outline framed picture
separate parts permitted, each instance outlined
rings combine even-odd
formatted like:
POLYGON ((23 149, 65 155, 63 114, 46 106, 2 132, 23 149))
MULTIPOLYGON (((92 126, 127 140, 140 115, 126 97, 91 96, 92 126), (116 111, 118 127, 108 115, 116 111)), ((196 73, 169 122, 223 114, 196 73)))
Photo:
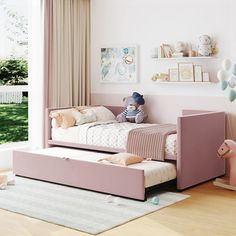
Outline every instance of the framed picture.
POLYGON ((210 82, 210 80, 209 73, 207 72, 203 72, 202 74, 202 78, 203 82, 210 82))
POLYGON ((179 81, 186 82, 193 82, 194 80, 194 67, 193 63, 178 63, 179 79, 179 81))
POLYGON ((174 82, 179 81, 179 75, 178 68, 170 68, 169 71, 169 80, 170 82, 174 82))
POLYGON ((136 46, 128 45, 125 45, 121 46, 109 46, 103 47, 100 49, 101 57, 100 80, 100 82, 105 83, 136 83, 137 81, 137 61, 138 47, 136 46))
POLYGON ((194 65, 194 81, 197 82, 202 82, 202 67, 199 65, 194 65))
POLYGON ((172 53, 173 53, 171 48, 169 44, 162 44, 162 47, 164 52, 164 56, 167 58, 171 58, 172 57, 172 53))

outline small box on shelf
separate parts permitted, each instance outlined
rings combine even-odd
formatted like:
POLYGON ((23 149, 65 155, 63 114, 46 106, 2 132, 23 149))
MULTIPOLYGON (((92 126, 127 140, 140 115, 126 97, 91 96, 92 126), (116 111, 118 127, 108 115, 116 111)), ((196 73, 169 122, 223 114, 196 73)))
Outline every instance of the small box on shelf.
POLYGON ((202 81, 205 82, 210 82, 210 77, 208 72, 203 72, 202 75, 202 81))

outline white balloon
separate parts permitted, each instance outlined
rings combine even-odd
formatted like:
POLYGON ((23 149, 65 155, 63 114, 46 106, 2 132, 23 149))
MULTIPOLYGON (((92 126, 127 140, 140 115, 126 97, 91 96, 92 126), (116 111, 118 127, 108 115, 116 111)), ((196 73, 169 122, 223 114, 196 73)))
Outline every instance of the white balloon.
POLYGON ((220 81, 227 80, 228 79, 228 75, 227 71, 223 70, 219 70, 217 73, 217 77, 220 81))
POLYGON ((232 77, 228 80, 228 84, 230 88, 234 88, 236 86, 236 82, 234 78, 232 77))
POLYGON ((229 70, 231 68, 231 64, 232 64, 230 60, 228 59, 226 59, 222 61, 222 68, 225 70, 229 70))

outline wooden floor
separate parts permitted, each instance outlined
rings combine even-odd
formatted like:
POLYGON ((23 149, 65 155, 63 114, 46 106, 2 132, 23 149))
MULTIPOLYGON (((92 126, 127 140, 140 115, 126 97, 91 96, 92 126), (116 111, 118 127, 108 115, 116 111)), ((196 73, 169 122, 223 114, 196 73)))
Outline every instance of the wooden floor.
MULTIPOLYGON (((183 193, 191 195, 192 196, 188 199, 133 221, 100 234, 102 236, 152 236, 156 235, 165 236, 178 236, 182 235, 191 236, 206 236, 210 235, 215 236, 223 236, 221 235, 231 236, 236 235, 236 192, 222 189, 213 185, 212 182, 209 182, 190 189, 183 193)), ((84 233, 34 219, 6 211, 0 209, 0 235, 3 236, 81 236, 90 235, 84 233)))

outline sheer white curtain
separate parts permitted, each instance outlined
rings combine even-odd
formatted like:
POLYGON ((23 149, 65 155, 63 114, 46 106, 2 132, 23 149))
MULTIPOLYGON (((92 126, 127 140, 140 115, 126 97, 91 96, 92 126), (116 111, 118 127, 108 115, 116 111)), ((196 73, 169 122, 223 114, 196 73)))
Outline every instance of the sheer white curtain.
POLYGON ((90 0, 52 0, 47 2, 49 11, 47 16, 48 28, 49 29, 47 37, 48 37, 48 63, 49 67, 48 72, 48 93, 47 102, 49 107, 61 107, 79 105, 86 105, 90 103, 90 0))

